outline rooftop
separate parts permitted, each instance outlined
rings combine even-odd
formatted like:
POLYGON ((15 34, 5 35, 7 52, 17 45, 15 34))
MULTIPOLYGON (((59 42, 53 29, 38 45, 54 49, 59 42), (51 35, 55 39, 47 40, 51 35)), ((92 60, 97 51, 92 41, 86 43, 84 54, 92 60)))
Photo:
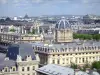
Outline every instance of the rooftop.
POLYGON ((36 59, 33 49, 32 45, 28 43, 17 43, 19 44, 15 44, 9 45, 7 54, 0 53, 0 69, 2 69, 7 66, 8 67, 16 66, 16 62, 18 54, 20 56, 21 56, 22 61, 24 61, 26 58, 26 56, 31 56, 32 58, 32 60, 36 60, 36 59))
POLYGON ((71 28, 69 21, 68 21, 63 17, 62 16, 61 20, 58 21, 55 27, 57 29, 62 29, 71 28))
POLYGON ((73 75, 74 75, 74 70, 70 68, 66 67, 64 67, 57 65, 53 64, 49 64, 47 65, 42 67, 37 70, 39 72, 49 75, 70 75, 68 74, 73 75))
MULTIPOLYGON (((48 64, 48 65, 42 67, 35 71, 45 74, 50 75, 74 75, 75 72, 74 69, 68 67, 64 67, 59 65, 52 64, 48 64)), ((78 75, 89 75, 87 73, 82 71, 78 71, 77 74, 78 75)))
MULTIPOLYGON (((20 36, 20 33, 10 32, 0 32, 0 34, 6 34, 11 35, 20 36)), ((37 34, 21 34, 21 36, 33 36, 37 37, 41 35, 37 34)))
POLYGON ((32 45, 28 43, 16 43, 18 44, 13 44, 8 47, 8 51, 7 56, 8 57, 11 59, 16 60, 18 54, 19 55, 20 55, 23 60, 27 57, 25 56, 31 56, 34 61, 36 59, 35 56, 32 45))
POLYGON ((99 47, 100 46, 100 42, 98 41, 94 41, 90 40, 88 41, 77 41, 69 43, 55 44, 51 44, 37 43, 33 43, 33 46, 43 47, 52 49, 56 49, 67 48, 72 48, 85 47, 99 47))
POLYGON ((15 65, 15 61, 13 60, 8 60, 6 59, 5 61, 6 55, 7 54, 4 54, 0 53, 0 69, 2 69, 7 66, 8 67, 16 66, 15 65))

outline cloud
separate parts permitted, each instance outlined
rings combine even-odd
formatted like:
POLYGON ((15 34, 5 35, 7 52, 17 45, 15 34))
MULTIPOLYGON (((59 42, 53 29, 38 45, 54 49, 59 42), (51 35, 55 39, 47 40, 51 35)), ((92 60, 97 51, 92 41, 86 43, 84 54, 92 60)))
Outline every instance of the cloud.
POLYGON ((0 0, 0 4, 6 4, 8 0, 0 0))
POLYGON ((81 0, 83 3, 88 4, 100 4, 100 0, 81 0))
POLYGON ((78 4, 77 3, 89 4, 93 3, 92 4, 100 3, 100 0, 0 0, 0 5, 2 3, 3 4, 7 4, 5 3, 11 2, 15 4, 19 3, 17 4, 21 3, 19 4, 23 3, 27 4, 28 3, 48 3, 48 4, 52 2, 53 3, 54 2, 59 3, 57 2, 62 3, 68 3, 69 2, 74 3, 78 4))

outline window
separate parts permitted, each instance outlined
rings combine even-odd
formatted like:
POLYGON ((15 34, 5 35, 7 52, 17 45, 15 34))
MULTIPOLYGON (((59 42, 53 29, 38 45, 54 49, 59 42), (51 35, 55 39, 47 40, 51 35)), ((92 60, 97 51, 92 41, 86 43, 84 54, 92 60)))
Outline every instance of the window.
POLYGON ((24 67, 22 67, 22 71, 24 71, 24 67))
POLYGON ((84 57, 83 59, 83 64, 84 62, 84 57))
POLYGON ((65 58, 63 58, 63 64, 65 64, 65 58))
POLYGON ((77 64, 77 57, 75 61, 77 64))
POLYGON ((54 54, 53 56, 55 56, 54 54))
POLYGON ((35 66, 33 66, 33 70, 35 70, 35 66))
POLYGON ((9 69, 5 68, 5 72, 9 71, 7 70, 9 69))
POLYGON ((55 64, 55 60, 51 61, 54 63, 52 64, 55 64))
POLYGON ((15 71, 15 68, 13 68, 13 71, 15 71))
POLYGON ((27 71, 31 70, 29 69, 31 68, 27 67, 27 71))
POLYGON ((35 75, 35 73, 32 74, 35 75))
POLYGON ((58 58, 57 63, 60 64, 60 60, 58 58))
POLYGON ((22 38, 23 40, 23 37, 22 38))

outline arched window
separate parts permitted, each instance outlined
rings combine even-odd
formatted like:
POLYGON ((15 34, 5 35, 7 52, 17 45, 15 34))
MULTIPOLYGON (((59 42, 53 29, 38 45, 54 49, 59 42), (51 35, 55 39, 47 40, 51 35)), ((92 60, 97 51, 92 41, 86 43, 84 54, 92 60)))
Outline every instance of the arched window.
POLYGON ((8 68, 5 68, 5 72, 8 72, 8 68))

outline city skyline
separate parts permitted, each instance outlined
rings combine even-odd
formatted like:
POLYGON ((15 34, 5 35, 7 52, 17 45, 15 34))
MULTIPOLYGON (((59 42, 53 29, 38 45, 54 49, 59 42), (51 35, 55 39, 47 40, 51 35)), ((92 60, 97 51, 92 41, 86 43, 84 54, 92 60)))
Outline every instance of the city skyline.
POLYGON ((67 15, 82 15, 91 14, 100 15, 100 0, 12 0, 14 1, 10 0, 0 0, 0 16, 24 16, 26 13, 30 16, 34 16, 49 15, 64 15, 62 14, 67 15))

